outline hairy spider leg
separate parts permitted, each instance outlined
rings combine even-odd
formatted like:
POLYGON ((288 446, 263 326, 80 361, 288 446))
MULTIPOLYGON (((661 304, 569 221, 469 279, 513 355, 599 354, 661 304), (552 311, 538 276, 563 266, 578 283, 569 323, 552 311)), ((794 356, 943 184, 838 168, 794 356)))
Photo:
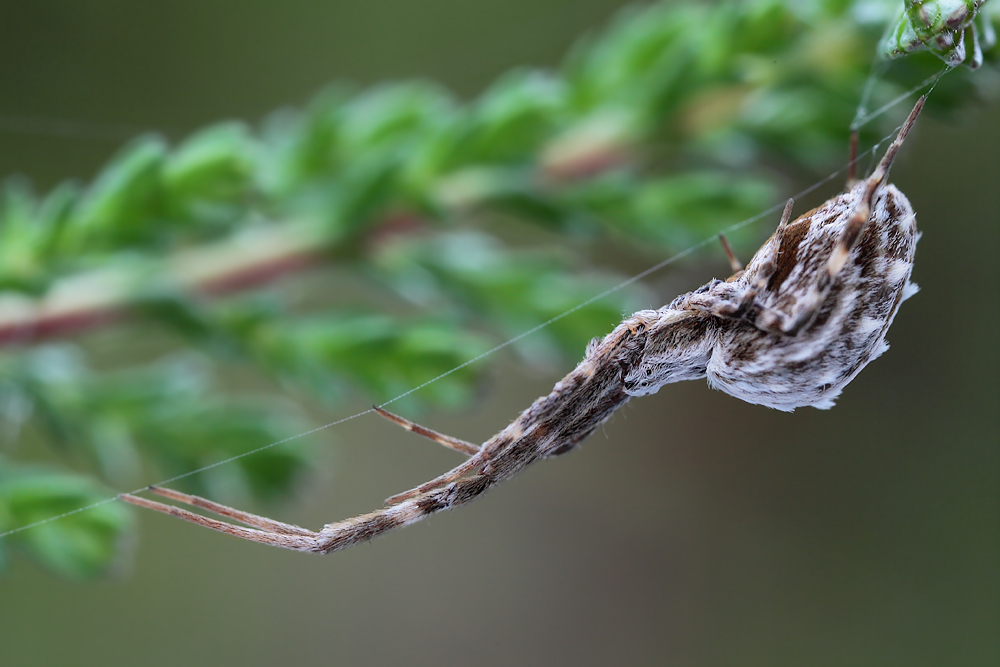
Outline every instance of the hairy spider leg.
POLYGON ((247 528, 194 513, 186 509, 123 493, 120 498, 130 503, 167 514, 222 533, 271 546, 317 553, 331 553, 371 539, 390 530, 416 522, 432 514, 466 504, 535 461, 570 449, 591 433, 630 397, 624 390, 623 369, 632 367, 643 353, 648 323, 658 317, 656 311, 642 311, 620 324, 599 343, 588 348, 588 356, 569 374, 557 383, 549 394, 539 398, 516 419, 484 444, 475 455, 449 473, 431 482, 436 488, 414 494, 399 503, 365 514, 327 525, 315 532, 234 509, 199 497, 154 487, 149 490, 164 497, 207 510, 255 527, 247 528), (443 478, 453 478, 449 483, 438 482, 443 478))
POLYGON ((735 277, 737 277, 744 269, 744 267, 735 254, 724 233, 720 232, 718 236, 735 277))
POLYGON ((481 458, 476 456, 482 452, 480 447, 471 443, 438 432, 419 425, 412 421, 396 415, 377 406, 372 407, 378 414, 410 431, 428 438, 450 449, 464 453, 472 457, 464 463, 441 475, 412 489, 392 496, 385 500, 385 505, 395 505, 413 497, 444 485, 462 477, 471 472, 481 463, 481 458))
POLYGON ((885 181, 898 152, 925 104, 926 96, 922 96, 918 100, 883 157, 871 175, 863 181, 864 189, 828 260, 826 273, 821 273, 817 282, 801 305, 801 311, 798 317, 788 320, 781 317, 775 318, 776 325, 764 325, 769 330, 775 330, 794 336, 813 322, 832 287, 836 276, 840 273, 870 220, 871 211, 875 196, 885 181))
POLYGON ((190 505, 230 518, 245 524, 268 531, 289 535, 314 536, 314 532, 295 525, 281 522, 229 507, 201 497, 184 493, 164 487, 152 486, 147 488, 152 493, 172 500, 190 505))
POLYGON ((741 306, 743 312, 750 306, 759 292, 765 288, 777 267, 777 256, 779 252, 790 220, 794 205, 794 198, 789 198, 786 203, 774 235, 771 253, 762 263, 757 272, 755 281, 748 292, 741 306))
MULTIPOLYGON (((675 306, 679 309, 696 311, 719 317, 739 319, 747 317, 759 292, 764 289, 776 269, 777 253, 792 213, 794 199, 789 199, 785 206, 771 245, 771 254, 759 265, 754 283, 743 293, 738 302, 707 292, 697 291, 690 294, 682 301, 675 306)), ((742 276, 742 269, 727 281, 730 282, 742 276)), ((724 246, 728 249, 728 244, 720 233, 724 246)))
POLYGON ((842 269, 848 258, 850 252, 855 246, 869 220, 874 196, 887 177, 898 152, 926 102, 926 95, 920 97, 895 138, 872 174, 866 181, 865 192, 848 222, 828 263, 828 273, 832 278, 842 269))
POLYGON ((430 439, 448 448, 470 456, 477 454, 480 450, 479 446, 468 442, 427 428, 377 406, 372 408, 380 415, 390 421, 397 424, 407 430, 430 439))
MULTIPOLYGON (((127 494, 120 494, 120 498, 132 504, 164 513, 213 530, 260 543, 294 550, 328 552, 323 536, 340 543, 341 528, 349 531, 357 531, 357 521, 367 517, 375 527, 386 521, 375 517, 393 516, 402 503, 451 483, 471 472, 482 463, 481 448, 469 443, 426 428, 376 406, 376 412, 410 431, 423 435, 451 449, 473 455, 468 461, 448 472, 411 490, 394 496, 386 501, 386 505, 395 506, 390 514, 387 509, 326 527, 319 533, 226 506, 201 497, 151 485, 148 490, 160 496, 209 511, 259 529, 246 528, 201 515, 182 508, 127 494)), ((420 499, 423 503, 410 511, 411 516, 402 518, 408 523, 418 520, 426 514, 420 507, 439 506, 444 509, 456 506, 454 499, 438 499, 433 497, 420 499)), ((456 488, 481 489, 480 493, 493 484, 482 485, 481 481, 470 484, 463 484, 456 488)), ((477 494, 462 493, 455 496, 466 502, 477 494)), ((383 530, 373 528, 371 534, 360 539, 369 539, 383 530)), ((392 527, 405 524, 394 521, 392 527)))
POLYGON ((172 492, 163 493, 164 489, 150 487, 151 491, 179 501, 209 510, 251 525, 269 527, 264 530, 243 527, 194 513, 182 508, 127 494, 120 494, 120 498, 134 505, 161 512, 228 535, 263 544, 292 550, 319 553, 330 553, 370 539, 392 529, 410 524, 439 511, 456 507, 473 500, 495 484, 496 480, 480 475, 451 483, 446 487, 421 495, 406 502, 325 526, 320 532, 314 532, 230 508, 197 496, 172 492))
POLYGON ((165 489, 150 486, 149 491, 232 518, 246 524, 260 527, 264 530, 243 527, 194 513, 185 509, 129 494, 120 494, 119 498, 132 504, 173 516, 206 528, 244 539, 273 546, 302 551, 315 551, 319 534, 290 524, 285 524, 218 504, 203 498, 175 492, 164 493, 165 489))
POLYGON ((470 473, 483 463, 481 455, 477 454, 462 464, 443 474, 416 487, 407 491, 391 496, 384 501, 386 505, 395 505, 418 495, 429 491, 454 481, 470 473))

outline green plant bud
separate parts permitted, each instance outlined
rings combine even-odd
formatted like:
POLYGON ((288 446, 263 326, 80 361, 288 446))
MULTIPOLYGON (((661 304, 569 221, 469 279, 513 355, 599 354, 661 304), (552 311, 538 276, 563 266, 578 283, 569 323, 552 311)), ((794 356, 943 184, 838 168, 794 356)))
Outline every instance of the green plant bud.
POLYGON ((982 49, 975 20, 985 0, 905 0, 903 13, 889 30, 882 51, 892 59, 918 50, 929 50, 951 67, 966 63, 975 70, 982 62, 982 49))

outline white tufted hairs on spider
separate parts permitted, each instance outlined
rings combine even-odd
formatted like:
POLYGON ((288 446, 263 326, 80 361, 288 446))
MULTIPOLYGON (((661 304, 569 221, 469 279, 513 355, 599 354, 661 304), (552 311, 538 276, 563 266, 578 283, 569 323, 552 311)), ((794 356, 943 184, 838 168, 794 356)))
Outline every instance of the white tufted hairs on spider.
POLYGON ((736 273, 727 280, 714 280, 659 309, 636 312, 604 337, 592 341, 579 365, 500 432, 479 446, 432 431, 377 407, 375 411, 406 428, 470 457, 462 465, 420 486, 388 499, 383 509, 325 526, 317 532, 247 513, 202 498, 159 487, 149 487, 152 493, 244 523, 240 526, 131 494, 121 494, 123 500, 251 541, 296 550, 323 553, 335 552, 443 510, 464 505, 537 460, 569 452, 632 397, 652 394, 667 383, 706 378, 712 387, 748 402, 786 411, 805 406, 829 409, 845 387, 866 365, 886 351, 885 336, 902 301, 917 291, 910 279, 918 234, 913 209, 905 196, 885 179, 900 148, 925 103, 920 98, 872 175, 856 182, 849 178, 847 191, 793 220, 789 200, 777 229, 743 270, 722 239, 736 273))

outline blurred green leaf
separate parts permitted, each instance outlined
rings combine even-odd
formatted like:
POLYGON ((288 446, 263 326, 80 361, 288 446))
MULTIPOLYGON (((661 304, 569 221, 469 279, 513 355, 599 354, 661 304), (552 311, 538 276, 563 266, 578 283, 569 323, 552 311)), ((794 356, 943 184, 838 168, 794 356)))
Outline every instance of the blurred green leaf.
POLYGON ((758 213, 775 202, 777 193, 772 183, 762 178, 746 177, 719 171, 692 172, 648 181, 626 193, 617 176, 594 180, 565 193, 567 205, 577 209, 580 216, 588 216, 612 233, 634 243, 655 243, 654 247, 683 249, 717 233, 720 219, 735 223, 758 213))
POLYGON ((466 124, 459 129, 454 158, 456 165, 519 162, 532 155, 566 120, 566 87, 564 82, 547 73, 535 71, 515 71, 504 76, 483 94, 466 116, 466 124))
MULTIPOLYGON (((0 559, 7 544, 27 551, 38 562, 60 575, 73 578, 88 578, 106 572, 115 559, 122 541, 131 526, 130 514, 122 503, 111 501, 0 539, 0 559)), ((0 532, 48 519, 104 501, 114 496, 84 476, 55 471, 37 466, 14 465, 0 457, 0 532)))
POLYGON ((163 172, 163 195, 166 214, 174 219, 203 222, 215 220, 222 222, 232 221, 239 214, 238 204, 248 196, 253 186, 255 147, 248 128, 238 123, 225 123, 205 129, 191 136, 167 157, 163 172))
POLYGON ((86 243, 106 248, 148 241, 157 235, 160 226, 152 224, 161 201, 162 171, 167 154, 166 144, 158 137, 147 136, 136 140, 123 149, 105 168, 77 205, 73 215, 73 223, 67 231, 66 251, 76 250, 86 243))
MULTIPOLYGON (((482 337, 459 328, 447 320, 427 321, 398 319, 383 314, 343 311, 335 315, 261 323, 247 340, 250 352, 273 372, 304 382, 327 399, 340 398, 349 387, 359 388, 375 400, 384 401, 445 372, 484 352, 489 346, 482 337)), ((468 366, 429 386, 409 402, 425 401, 440 405, 456 406, 467 402, 469 384, 482 370, 468 366)))
MULTIPOLYGON (((55 441, 95 462, 107 477, 120 485, 135 486, 140 469, 129 462, 149 461, 156 477, 175 476, 306 431, 309 426, 292 404, 268 398, 248 396, 217 396, 211 380, 211 365, 193 356, 181 356, 113 373, 96 374, 87 369, 71 348, 44 348, 24 358, 6 361, 1 370, 9 383, 7 393, 16 387, 43 418, 55 441)), ((273 497, 289 493, 297 476, 302 474, 310 459, 305 439, 294 446, 270 448, 256 455, 257 461, 241 461, 230 469, 228 487, 245 489, 260 497, 273 497)))
POLYGON ((533 359, 544 363, 577 358, 591 338, 605 332, 621 319, 622 310, 639 303, 635 291, 594 301, 579 309, 580 304, 619 282, 619 277, 589 274, 573 275, 568 270, 571 256, 554 252, 509 252, 496 240, 484 234, 467 232, 447 234, 415 242, 402 242, 385 248, 375 263, 382 275, 404 295, 428 308, 445 308, 455 303, 484 317, 506 337, 513 337, 572 308, 578 309, 518 344, 518 348, 533 359))

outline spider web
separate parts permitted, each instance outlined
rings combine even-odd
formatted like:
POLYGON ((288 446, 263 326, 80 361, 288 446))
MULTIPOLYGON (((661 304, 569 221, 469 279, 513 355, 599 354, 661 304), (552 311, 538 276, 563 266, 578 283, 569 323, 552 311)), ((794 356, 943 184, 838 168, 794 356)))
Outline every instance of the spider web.
MULTIPOLYGON (((784 208, 786 202, 780 202, 752 216, 731 224, 699 242, 589 298, 553 317, 434 377, 382 403, 378 407, 388 406, 535 333, 603 298, 639 281, 665 268, 717 240, 719 234, 733 232, 774 214, 784 208)), ((80 138, 106 138, 111 134, 120 134, 135 129, 127 126, 100 126, 70 121, 33 120, 0 115, 0 130, 71 135, 80 138)), ((953 69, 948 66, 871 112, 867 110, 874 84, 885 71, 884 64, 876 60, 867 79, 851 125, 852 131, 859 129, 925 88, 929 96, 943 76, 953 69)), ((153 486, 163 486, 236 461, 376 412, 373 407, 325 424, 154 483, 153 486)), ((868 149, 828 175, 793 195, 793 199, 801 199, 839 176, 864 159, 874 159, 882 145, 893 138, 901 126, 897 126, 868 149)), ((117 501, 119 497, 114 495, 94 503, 8 530, 0 534, 0 539, 117 501)), ((148 487, 144 486, 127 493, 136 494, 145 491, 148 487)))

